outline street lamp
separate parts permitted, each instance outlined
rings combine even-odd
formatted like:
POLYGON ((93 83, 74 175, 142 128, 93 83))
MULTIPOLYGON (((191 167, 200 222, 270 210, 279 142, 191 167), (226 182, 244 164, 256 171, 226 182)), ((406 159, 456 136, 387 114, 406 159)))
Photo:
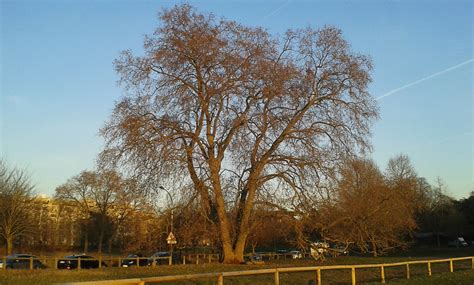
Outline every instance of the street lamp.
POLYGON ((173 233, 173 224, 174 212, 173 214, 174 209, 174 205, 172 197, 170 193, 167 189, 162 186, 159 186, 159 189, 164 190, 167 194, 170 202, 168 206, 169 207, 171 208, 171 215, 170 226, 170 230, 169 234, 167 238, 167 242, 170 246, 170 253, 172 259, 173 249, 173 245, 177 243, 176 239, 173 233))

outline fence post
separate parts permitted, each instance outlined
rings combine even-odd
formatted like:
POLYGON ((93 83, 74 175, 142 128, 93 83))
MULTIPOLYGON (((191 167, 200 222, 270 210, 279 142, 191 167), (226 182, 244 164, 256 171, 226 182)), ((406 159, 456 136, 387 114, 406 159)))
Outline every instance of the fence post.
POLYGON ((453 272, 453 260, 451 259, 449 260, 450 272, 453 272))
POLYGON ((356 276, 355 267, 352 267, 351 270, 351 275, 352 285, 356 285, 356 276))
POLYGON ((78 265, 77 269, 80 270, 81 268, 81 259, 79 256, 78 261, 78 265))
POLYGON ((34 269, 33 268, 33 257, 30 256, 30 265, 29 263, 30 267, 30 270, 34 269))
POLYGON ((197 254, 196 257, 196 264, 199 264, 199 254, 197 254))
POLYGON ((170 255, 168 259, 169 259, 169 265, 172 265, 172 255, 170 255))
POLYGON ((278 269, 275 269, 274 278, 274 283, 275 285, 279 285, 280 284, 279 273, 278 269))
MULTIPOLYGON (((6 270, 7 264, 6 265, 7 260, 5 256, 3 258, 3 269, 6 270)), ((474 267, 474 257, 473 259, 473 269, 474 267)))
POLYGON ((223 279, 223 274, 222 273, 218 275, 217 285, 218 284, 219 285, 223 285, 224 284, 223 279))
POLYGON ((57 268, 58 259, 56 257, 54 260, 54 269, 58 269, 57 268))
POLYGON ((186 255, 183 255, 182 260, 184 266, 186 263, 186 255))
POLYGON ((98 267, 98 268, 102 268, 102 255, 99 255, 99 257, 98 264, 99 262, 98 267))
POLYGON ((208 263, 211 263, 212 262, 212 258, 210 254, 208 256, 208 263))
POLYGON ((319 267, 316 272, 316 275, 317 285, 321 285, 322 284, 321 279, 321 270, 319 267))
POLYGON ((429 262, 427 263, 428 267, 428 275, 431 276, 432 274, 431 266, 431 262, 429 262))
POLYGON ((383 264, 381 267, 381 281, 384 285, 385 283, 385 272, 383 264))
POLYGON ((410 270, 409 263, 406 263, 406 273, 407 279, 410 279, 410 270))
POLYGON ((136 258, 137 266, 138 267, 140 267, 139 261, 140 263, 140 257, 138 257, 136 258))

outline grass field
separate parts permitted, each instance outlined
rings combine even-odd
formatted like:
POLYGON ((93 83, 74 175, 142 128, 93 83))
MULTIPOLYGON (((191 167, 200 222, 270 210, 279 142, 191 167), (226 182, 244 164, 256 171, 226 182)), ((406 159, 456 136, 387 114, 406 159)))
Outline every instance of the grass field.
MULTIPOLYGON (((420 250, 400 253, 390 257, 355 257, 351 256, 327 259, 324 264, 311 260, 274 260, 261 265, 233 265, 215 264, 160 266, 153 268, 148 267, 142 268, 109 268, 90 270, 81 270, 65 271, 48 269, 44 270, 0 270, 0 284, 26 284, 30 285, 37 284, 49 284, 66 282, 132 278, 184 274, 246 270, 281 267, 351 264, 386 263, 412 260, 474 255, 471 249, 465 250, 442 249, 437 251, 429 250, 420 250)), ((459 284, 474 285, 474 272, 471 268, 471 262, 457 262, 455 266, 455 272, 450 274, 448 264, 434 264, 432 268, 433 276, 428 278, 426 265, 411 266, 411 280, 405 280, 405 272, 403 268, 387 268, 385 273, 388 284, 459 284)), ((225 278, 223 283, 236 285, 245 284, 273 284, 273 275, 262 275, 257 277, 253 276, 236 278, 225 278)), ((350 284, 350 271, 339 271, 323 271, 322 276, 323 284, 350 284)), ((315 280, 315 273, 285 273, 280 275, 281 284, 307 284, 311 280, 315 280)), ((380 272, 376 269, 357 269, 357 284, 380 284, 380 272)), ((177 282, 159 284, 216 284, 216 280, 177 282)))

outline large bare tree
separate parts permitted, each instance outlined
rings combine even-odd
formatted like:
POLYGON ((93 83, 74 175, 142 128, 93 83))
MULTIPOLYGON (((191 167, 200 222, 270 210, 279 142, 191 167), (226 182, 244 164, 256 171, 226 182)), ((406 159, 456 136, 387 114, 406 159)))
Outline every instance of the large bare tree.
POLYGON ((332 169, 342 155, 367 149, 370 124, 377 115, 376 103, 367 91, 372 65, 368 57, 351 51, 340 30, 331 26, 316 30, 311 28, 287 32, 283 37, 273 37, 263 29, 244 26, 235 22, 199 13, 188 5, 180 5, 160 13, 161 24, 152 35, 146 36, 143 55, 136 56, 126 50, 114 65, 128 94, 118 102, 109 121, 102 130, 107 143, 101 159, 110 163, 119 163, 150 181, 184 174, 189 180, 194 197, 198 197, 209 220, 217 223, 225 262, 241 262, 249 230, 249 222, 255 201, 259 195, 287 196, 292 194, 307 195, 318 182, 332 173, 332 169))
POLYGON ((6 241, 7 254, 11 254, 13 249, 13 243, 15 239, 32 233, 32 225, 30 217, 30 209, 34 187, 25 171, 17 168, 8 168, 6 164, 0 159, 0 237, 6 241))

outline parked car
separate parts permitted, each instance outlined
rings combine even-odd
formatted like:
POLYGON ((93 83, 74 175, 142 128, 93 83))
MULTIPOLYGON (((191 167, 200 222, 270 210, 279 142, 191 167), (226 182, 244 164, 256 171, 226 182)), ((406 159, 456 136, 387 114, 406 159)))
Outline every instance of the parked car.
POLYGON ((169 259, 167 259, 171 256, 170 252, 157 252, 148 258, 147 263, 148 266, 157 265, 168 265, 169 263, 169 259))
POLYGON ((3 264, 3 260, 4 259, 0 260, 0 268, 13 269, 30 269, 31 267, 31 260, 33 260, 33 269, 42 269, 47 267, 39 260, 38 260, 36 256, 28 254, 14 254, 6 257, 6 264, 3 264))
POLYGON ((244 261, 247 262, 253 262, 258 261, 256 262, 263 261, 263 256, 259 253, 252 253, 244 256, 244 261))
POLYGON ((141 254, 130 254, 126 258, 122 260, 120 266, 123 267, 128 267, 137 266, 137 259, 138 261, 138 265, 141 266, 147 266, 148 264, 148 258, 143 257, 143 255, 141 254))
POLYGON ((454 240, 449 242, 448 241, 448 246, 457 247, 468 247, 469 245, 465 240, 463 237, 459 237, 454 240))
POLYGON ((333 244, 328 251, 330 252, 333 257, 336 257, 342 255, 349 255, 349 252, 348 247, 340 244, 333 244))
POLYGON ((286 249, 280 249, 276 251, 276 253, 281 254, 286 254, 290 251, 286 249))
MULTIPOLYGON (((85 255, 70 255, 61 260, 58 260, 57 267, 59 269, 77 269, 78 267, 79 259, 81 264, 81 269, 88 269, 99 268, 99 260, 91 256, 85 255)), ((103 261, 100 266, 106 267, 106 265, 103 261)))
POLYGON ((291 254, 293 260, 294 259, 299 259, 303 258, 303 256, 301 252, 296 250, 288 252, 291 254))

